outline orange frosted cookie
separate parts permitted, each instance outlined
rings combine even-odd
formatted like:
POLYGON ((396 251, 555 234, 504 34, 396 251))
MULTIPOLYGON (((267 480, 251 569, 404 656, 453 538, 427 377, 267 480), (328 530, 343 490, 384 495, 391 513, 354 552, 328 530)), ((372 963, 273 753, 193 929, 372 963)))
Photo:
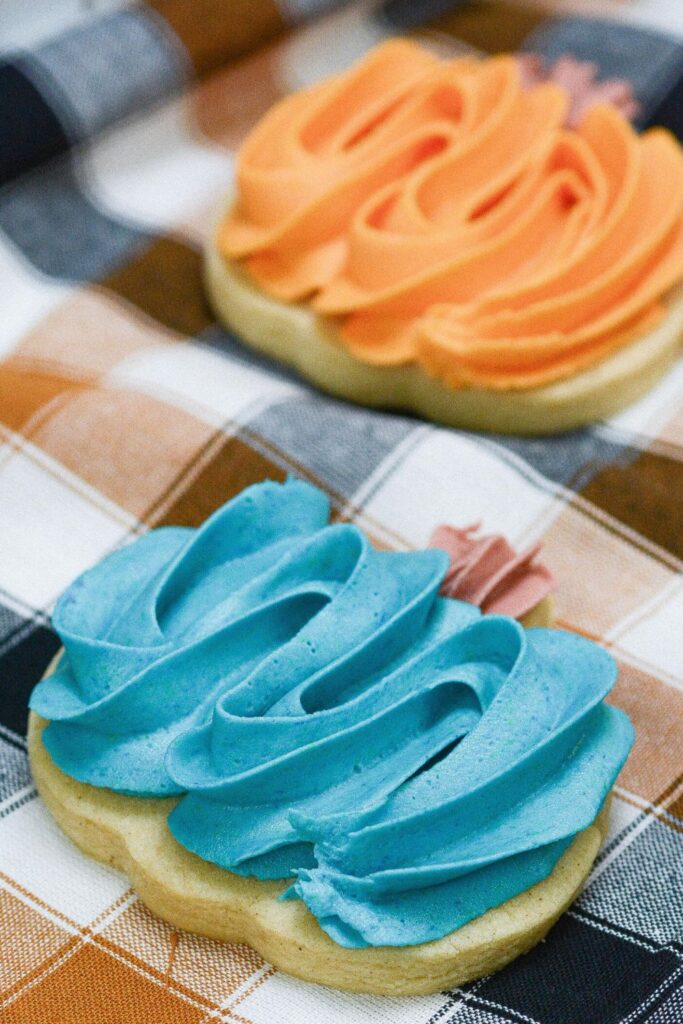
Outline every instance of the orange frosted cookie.
POLYGON ((683 278, 683 155, 676 138, 660 128, 638 135, 621 113, 608 105, 592 105, 574 128, 564 127, 569 97, 559 85, 543 83, 524 88, 516 58, 441 60, 411 42, 396 40, 377 48, 351 70, 291 96, 275 106, 252 131, 239 153, 235 198, 209 244, 207 283, 216 310, 248 343, 296 366, 325 388, 364 403, 405 406, 453 425, 526 432, 564 429, 608 415, 645 391, 675 356, 683 323, 683 301, 677 290, 683 278))

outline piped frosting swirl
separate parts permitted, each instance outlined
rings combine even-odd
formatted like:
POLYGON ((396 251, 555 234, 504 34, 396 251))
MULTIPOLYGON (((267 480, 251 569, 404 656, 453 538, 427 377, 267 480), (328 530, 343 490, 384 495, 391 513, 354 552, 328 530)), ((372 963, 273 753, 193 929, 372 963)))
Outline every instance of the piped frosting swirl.
POLYGON ((511 618, 483 615, 471 604, 437 596, 449 559, 441 550, 401 553, 375 551, 356 526, 328 523, 328 503, 320 491, 296 481, 250 487, 197 529, 159 529, 106 559, 72 586, 58 604, 53 621, 66 647, 59 669, 35 688, 30 706, 51 721, 42 736, 56 764, 77 779, 138 796, 182 794, 168 821, 175 839, 199 856, 237 873, 293 880, 286 897, 303 899, 333 940, 347 946, 415 944, 442 936, 546 876, 576 834, 595 818, 630 747, 632 732, 626 715, 601 703, 615 680, 615 662, 595 644, 559 630, 525 630, 511 618))
POLYGON ((238 202, 220 226, 218 244, 225 257, 241 260, 259 287, 284 301, 307 300, 317 312, 332 318, 339 340, 360 360, 383 367, 415 363, 450 386, 508 390, 541 386, 579 373, 645 333, 665 314, 665 294, 683 278, 683 156, 675 137, 658 128, 638 136, 626 118, 608 103, 589 106, 575 129, 563 127, 569 101, 567 90, 547 81, 524 89, 516 58, 440 60, 409 41, 394 40, 375 49, 354 68, 279 102, 254 129, 238 154, 238 202))

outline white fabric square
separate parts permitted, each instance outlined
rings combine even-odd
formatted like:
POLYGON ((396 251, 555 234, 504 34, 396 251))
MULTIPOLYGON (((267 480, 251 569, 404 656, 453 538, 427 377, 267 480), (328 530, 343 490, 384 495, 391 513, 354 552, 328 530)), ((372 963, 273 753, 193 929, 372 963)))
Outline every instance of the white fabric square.
POLYGON ((49 280, 22 260, 16 251, 0 236, 0 307, 2 314, 0 321, 0 357, 4 357, 22 338, 28 331, 38 323, 53 309, 68 298, 73 288, 49 280))
POLYGON ((100 201, 117 214, 157 230, 180 223, 187 214, 212 204, 228 190, 232 177, 233 158, 225 149, 192 138, 188 122, 188 105, 191 101, 184 98, 174 101, 109 133, 91 147, 87 156, 88 178, 100 201))
POLYGON ((188 344, 163 346, 134 353, 116 366, 107 379, 108 384, 130 387, 184 408, 211 425, 221 426, 247 408, 251 408, 255 403, 270 402, 297 394, 301 389, 261 369, 254 368, 199 347, 188 344))
POLYGON ((669 590, 656 604, 650 612, 640 617, 631 625, 620 631, 618 626, 614 633, 619 635, 616 642, 621 650, 679 683, 683 688, 683 586, 679 582, 677 587, 669 590))
POLYGON ((39 798, 35 798, 9 814, 0 821, 0 869, 13 880, 54 910, 60 912, 78 925, 88 925, 130 888, 125 877, 112 869, 98 863, 82 854, 61 831, 39 798))
POLYGON ((256 1024, 300 1024, 307 1021, 317 1024, 366 1024, 371 1021, 375 1024, 413 1024, 417 1021, 427 1021, 446 1001, 446 997, 439 993, 430 996, 408 997, 382 997, 363 994, 352 994, 302 982, 284 974, 275 973, 238 1005, 241 1012, 256 1024))
MULTIPOLYGON (((368 17, 368 0, 357 1, 352 4, 342 6, 324 18, 314 18, 283 40, 278 49, 278 67, 284 88, 289 92, 310 86, 326 76, 344 71, 365 55, 368 50, 386 40, 392 33, 390 25, 380 18, 368 17), (334 39, 334 46, 329 45, 330 39, 334 39)), ((289 18, 301 17, 302 8, 314 6, 317 0, 277 0, 282 10, 283 4, 289 18)), ((449 56, 455 46, 455 41, 448 37, 449 56)), ((377 6, 376 0, 370 0, 370 6, 377 6)))
MULTIPOLYGON (((0 452, 0 586, 12 596, 34 608, 47 608, 76 577, 116 545, 127 532, 123 512, 118 520, 105 511, 106 503, 103 497, 99 508, 82 493, 78 493, 65 482, 67 471, 57 464, 52 467, 44 456, 45 466, 33 459, 2 446, 0 452)), ((84 493, 87 485, 80 485, 84 493)))
MULTIPOLYGON (((363 505, 365 514, 391 529, 415 546, 424 547, 435 525, 446 523, 462 527, 480 520, 484 532, 503 534, 514 544, 526 543, 542 532, 551 516, 555 516, 563 504, 560 498, 533 484, 483 444, 464 436, 440 430, 430 430, 363 505)), ((381 466, 375 478, 381 476, 381 466)))

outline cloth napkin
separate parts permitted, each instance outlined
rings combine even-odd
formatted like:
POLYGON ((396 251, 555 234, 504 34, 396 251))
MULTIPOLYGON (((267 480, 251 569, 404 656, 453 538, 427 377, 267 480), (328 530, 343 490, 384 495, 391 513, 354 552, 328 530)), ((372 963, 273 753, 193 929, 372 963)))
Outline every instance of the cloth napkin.
POLYGON ((242 1024, 628 1024, 675 1024, 683 1019, 683 767, 683 364, 679 364, 648 397, 614 419, 561 437, 526 440, 441 429, 412 418, 363 410, 322 396, 299 379, 253 356, 215 322, 202 297, 200 247, 230 180, 235 148, 254 121, 280 96, 351 60, 388 33, 433 18, 420 32, 436 46, 497 50, 525 48, 552 61, 568 52, 580 60, 599 60, 598 77, 631 77, 642 125, 658 118, 678 129, 681 60, 683 20, 678 4, 669 4, 668 35, 640 25, 644 3, 601 4, 599 20, 571 17, 571 4, 544 5, 462 4, 444 14, 444 4, 350 5, 314 22, 315 0, 155 2, 131 6, 108 2, 78 19, 58 33, 14 28, 23 52, 5 53, 0 78, 0 404, 0 1015, 6 1024, 196 1024, 220 1021, 242 1024), (615 789, 609 835, 581 896, 537 948, 500 973, 448 992, 412 999, 345 994, 292 980, 243 945, 224 945, 175 930, 146 911, 123 876, 82 856, 53 823, 32 786, 24 749, 28 694, 58 648, 49 615, 60 592, 99 558, 154 526, 197 523, 250 482, 289 474, 312 481, 329 493, 336 518, 356 521, 378 543, 399 549, 424 546, 437 523, 480 523, 520 547, 542 539, 545 560, 559 579, 558 624, 597 639, 617 657, 621 673, 612 698, 634 721, 637 743, 615 789), (237 63, 229 59, 257 42, 260 46, 237 63), (627 21, 604 21, 607 6, 627 21))

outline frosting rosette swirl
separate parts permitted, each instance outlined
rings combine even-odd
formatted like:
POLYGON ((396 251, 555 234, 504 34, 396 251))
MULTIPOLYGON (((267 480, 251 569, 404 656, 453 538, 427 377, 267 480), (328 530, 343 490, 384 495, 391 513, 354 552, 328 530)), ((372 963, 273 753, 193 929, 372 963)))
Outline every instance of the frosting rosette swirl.
POLYGON ((35 688, 30 706, 49 720, 43 739, 56 765, 77 779, 137 796, 180 795, 167 821, 174 838, 197 855, 235 873, 292 881, 285 897, 303 899, 333 940, 347 946, 416 944, 440 937, 547 876, 574 836, 594 820, 628 752, 633 734, 626 715, 602 703, 617 675, 613 658, 591 642, 560 630, 524 630, 513 618, 482 614, 474 605, 438 596, 449 558, 439 549, 405 553, 375 551, 361 531, 347 522, 328 525, 329 506, 321 491, 294 480, 249 488, 196 529, 159 529, 109 557, 77 581, 59 602, 53 620, 66 649, 58 670, 35 688))
POLYGON ((383 367, 415 363, 450 386, 508 390, 536 387, 577 374, 649 331, 664 314, 667 294, 683 277, 683 160, 679 143, 662 128, 638 135, 623 115, 609 104, 592 104, 574 128, 566 128, 567 90, 548 82, 524 88, 515 58, 440 60, 410 42, 398 40, 380 46, 349 71, 284 100, 259 122, 238 156, 238 200, 220 227, 218 243, 225 257, 241 260, 258 285, 280 300, 308 300, 315 311, 332 318, 338 339, 360 360, 383 367))
MULTIPOLYGON (((323 493, 292 480, 285 488, 269 482, 244 492, 196 529, 159 528, 111 555, 75 581, 58 602, 51 621, 65 648, 56 672, 36 685, 29 706, 50 721, 43 741, 57 765, 80 781, 138 795, 165 795, 181 792, 163 767, 166 750, 174 735, 209 716, 218 695, 284 644, 327 602, 336 579, 310 572, 309 558, 324 560, 324 551, 316 546, 317 533, 327 525, 329 506, 323 493), (278 570, 284 557, 292 570, 284 575, 278 570)), ((336 540, 326 532, 330 546, 336 540)))

